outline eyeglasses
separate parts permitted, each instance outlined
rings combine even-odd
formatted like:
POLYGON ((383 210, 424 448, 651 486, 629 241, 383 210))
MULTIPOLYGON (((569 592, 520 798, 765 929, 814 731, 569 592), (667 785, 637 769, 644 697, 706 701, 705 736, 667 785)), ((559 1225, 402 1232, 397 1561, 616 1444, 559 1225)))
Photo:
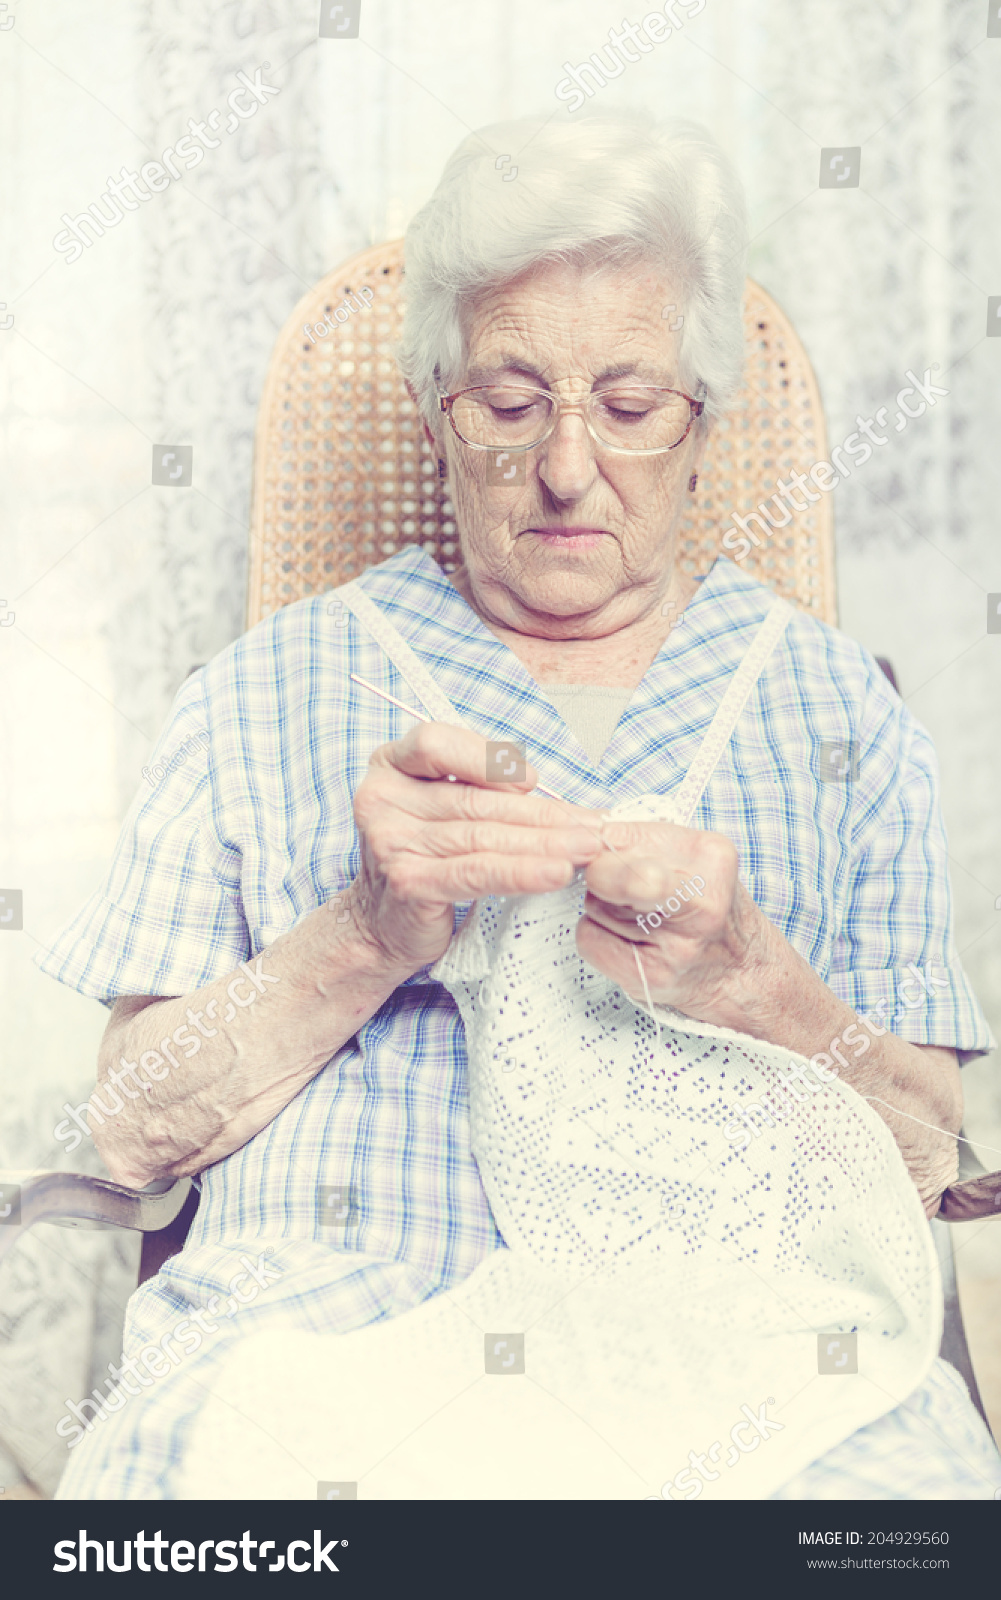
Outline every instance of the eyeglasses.
POLYGON ((677 390, 656 386, 634 386, 600 391, 575 402, 565 402, 549 391, 524 386, 497 385, 473 387, 447 395, 439 395, 440 411, 447 416, 458 439, 473 449, 523 452, 539 446, 553 434, 562 413, 580 413, 590 436, 600 448, 622 454, 657 455, 678 447, 687 437, 696 418, 702 415, 705 402, 677 390))

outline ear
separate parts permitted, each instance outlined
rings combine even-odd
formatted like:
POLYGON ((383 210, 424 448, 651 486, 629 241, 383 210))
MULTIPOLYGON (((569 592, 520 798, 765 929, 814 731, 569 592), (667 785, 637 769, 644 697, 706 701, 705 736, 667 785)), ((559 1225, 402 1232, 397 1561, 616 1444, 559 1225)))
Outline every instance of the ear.
POLYGON ((421 426, 425 439, 432 450, 440 454, 440 447, 422 413, 417 395, 409 380, 404 380, 408 396, 417 408, 421 426))
POLYGON ((713 421, 704 417, 698 420, 704 425, 696 427, 695 434, 695 441, 689 463, 689 471, 700 471, 709 440, 714 431, 715 426, 713 421))

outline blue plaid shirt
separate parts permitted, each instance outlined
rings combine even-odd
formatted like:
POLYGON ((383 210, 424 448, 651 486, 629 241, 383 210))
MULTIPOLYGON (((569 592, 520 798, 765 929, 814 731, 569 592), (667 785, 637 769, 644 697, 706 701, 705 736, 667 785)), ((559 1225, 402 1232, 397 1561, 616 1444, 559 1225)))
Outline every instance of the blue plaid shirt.
MULTIPOLYGON (((413 719, 349 681, 353 670, 410 704, 409 687, 346 609, 321 597, 293 604, 251 630, 185 682, 126 821, 106 881, 38 963, 52 976, 106 1003, 130 994, 184 995, 232 970, 349 883, 360 865, 351 801, 374 749, 410 729, 413 719)), ((699 806, 693 825, 727 834, 739 850, 742 877, 755 901, 839 997, 860 1011, 884 1001, 901 1037, 980 1055, 995 1044, 955 952, 933 744, 863 647, 799 611, 768 662, 699 806), (852 747, 857 780, 839 782, 828 756, 831 746, 852 747), (913 967, 939 980, 916 1005, 913 967)), ((291 1314, 301 1327, 342 1331, 401 1311, 468 1275, 487 1253, 501 1245, 470 1149, 464 1030, 449 994, 423 971, 413 975, 273 1122, 240 1149, 201 1174, 201 1204, 187 1246, 131 1301, 130 1344, 157 1337, 186 1304, 223 1290, 239 1251, 268 1240, 282 1278, 237 1319, 244 1328, 291 1314), (321 1226, 316 1196, 320 1185, 351 1188, 357 1212, 340 1230, 321 1226)), ((720 557, 638 687, 599 765, 594 766, 516 657, 486 629, 427 555, 411 548, 367 573, 361 583, 427 666, 466 724, 492 739, 517 738, 547 785, 573 803, 600 808, 641 792, 671 792, 681 780, 771 600, 772 592, 720 557)))

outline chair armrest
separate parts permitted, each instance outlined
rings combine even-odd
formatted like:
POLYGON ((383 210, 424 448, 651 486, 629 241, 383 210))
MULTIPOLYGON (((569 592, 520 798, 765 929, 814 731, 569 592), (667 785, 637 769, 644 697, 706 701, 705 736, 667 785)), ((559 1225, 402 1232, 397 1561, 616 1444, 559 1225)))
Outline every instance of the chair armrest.
POLYGON ((190 1178, 158 1180, 139 1192, 91 1175, 54 1171, 0 1171, 0 1257, 22 1233, 37 1222, 79 1217, 97 1224, 143 1232, 156 1232, 168 1226, 180 1212, 192 1187, 190 1178))
POLYGON ((946 1221, 956 1222, 1001 1216, 1001 1171, 990 1173, 982 1164, 961 1129, 958 1144, 958 1170, 956 1182, 944 1192, 938 1216, 946 1221))

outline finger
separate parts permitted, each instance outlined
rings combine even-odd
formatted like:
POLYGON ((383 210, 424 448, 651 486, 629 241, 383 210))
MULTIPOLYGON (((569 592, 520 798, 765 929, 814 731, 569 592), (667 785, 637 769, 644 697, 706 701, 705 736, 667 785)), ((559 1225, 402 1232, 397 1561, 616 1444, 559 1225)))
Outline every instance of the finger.
MULTIPOLYGON (((632 999, 643 993, 642 981, 639 975, 633 950, 627 942, 585 916, 577 925, 576 942, 579 953, 585 961, 608 977, 632 999)), ((652 986, 651 968, 648 960, 645 968, 648 978, 648 986, 652 986)))
POLYGON ((582 865, 592 860, 603 846, 596 830, 582 826, 553 828, 516 826, 496 821, 463 820, 432 823, 404 842, 402 850, 441 859, 453 856, 487 855, 548 856, 582 865))
POLYGON ((655 937, 654 928, 647 928, 641 918, 643 914, 631 906, 611 905, 588 893, 584 905, 584 916, 597 926, 622 939, 639 943, 650 943, 655 937))
POLYGON ((608 818, 604 825, 605 838, 610 850, 621 855, 650 856, 660 859, 673 858, 686 861, 692 847, 697 848, 706 837, 703 831, 678 824, 658 821, 624 822, 608 818))
POLYGON ((505 896, 541 894, 568 887, 573 881, 575 869, 572 859, 555 857, 478 854, 438 861, 412 856, 393 862, 385 872, 392 893, 399 899, 452 902, 478 899, 487 895, 505 896))
POLYGON ((356 813, 361 821, 371 816, 387 801, 412 816, 424 820, 465 819, 503 822, 529 827, 587 826, 600 840, 602 815, 599 811, 533 794, 517 793, 506 787, 487 787, 464 781, 415 781, 413 775, 405 773, 389 754, 394 746, 384 746, 373 754, 370 765, 373 771, 356 793, 356 813))
POLYGON ((638 854, 623 855, 607 852, 595 859, 588 869, 586 880, 589 892, 609 906, 619 906, 639 912, 652 911, 672 900, 671 911, 700 902, 706 890, 706 879, 691 863, 638 854))
POLYGON ((480 787, 527 793, 536 787, 539 778, 534 768, 526 762, 524 777, 511 779, 502 785, 489 772, 487 760, 487 740, 467 728, 440 723, 417 724, 402 738, 379 747, 371 759, 371 765, 388 765, 412 778, 429 779, 453 778, 480 787))

